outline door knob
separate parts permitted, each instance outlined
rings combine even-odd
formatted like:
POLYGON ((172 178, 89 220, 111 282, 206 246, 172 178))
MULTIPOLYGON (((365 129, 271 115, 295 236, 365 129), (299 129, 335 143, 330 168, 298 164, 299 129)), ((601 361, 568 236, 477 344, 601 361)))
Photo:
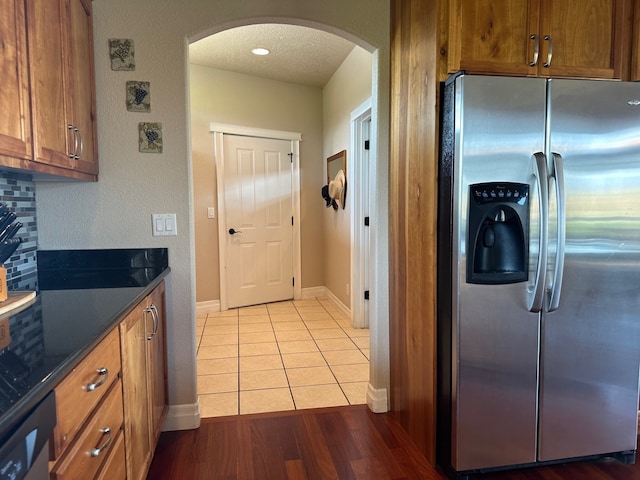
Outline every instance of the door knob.
POLYGON ((235 228, 230 228, 228 231, 229 234, 234 235, 234 234, 239 233, 241 234, 242 232, 238 230, 233 229, 235 228))

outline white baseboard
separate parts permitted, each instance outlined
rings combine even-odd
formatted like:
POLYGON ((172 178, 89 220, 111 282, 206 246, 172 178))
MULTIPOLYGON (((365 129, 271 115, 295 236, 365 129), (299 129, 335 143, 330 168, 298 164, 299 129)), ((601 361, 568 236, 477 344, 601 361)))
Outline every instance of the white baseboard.
POLYGON ((162 431, 190 430, 199 428, 200 424, 200 416, 199 403, 194 404, 174 405, 170 405, 168 413, 163 425, 162 431))
POLYGON ((350 308, 344 305, 338 297, 325 287, 325 295, 330 301, 335 308, 344 316, 351 319, 351 313, 350 308))
MULTIPOLYGON (((327 297, 335 308, 339 310, 340 313, 346 316, 351 316, 350 308, 346 306, 329 290, 323 286, 318 286, 301 289, 301 298, 306 299, 318 297, 327 297)), ((196 302, 196 314, 200 314, 220 312, 221 310, 221 305, 220 300, 212 300, 208 301, 196 302)))
POLYGON ((303 299, 319 297, 327 297, 333 306, 344 316, 350 318, 351 314, 350 308, 344 305, 336 295, 332 293, 329 289, 323 286, 313 287, 302 289, 302 297, 303 299))
POLYGON ((314 287, 305 288, 301 289, 302 299, 306 299, 325 296, 326 292, 326 287, 322 286, 314 287))
POLYGON ((200 314, 220 312, 221 311, 220 300, 212 300, 210 301, 196 302, 196 314, 200 314))
POLYGON ((369 383, 367 389, 367 404, 370 410, 375 413, 384 413, 389 411, 388 404, 388 397, 386 388, 376 389, 369 383))

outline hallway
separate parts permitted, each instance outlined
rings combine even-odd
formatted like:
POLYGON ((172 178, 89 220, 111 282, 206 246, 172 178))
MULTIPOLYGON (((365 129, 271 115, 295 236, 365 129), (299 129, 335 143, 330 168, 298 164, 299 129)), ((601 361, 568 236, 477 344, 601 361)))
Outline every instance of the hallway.
POLYGON ((352 329, 350 319, 343 317, 326 297, 315 298, 274 303, 199 315, 197 319, 197 350, 198 394, 202 418, 366 403, 366 394, 369 376, 369 329, 352 329))

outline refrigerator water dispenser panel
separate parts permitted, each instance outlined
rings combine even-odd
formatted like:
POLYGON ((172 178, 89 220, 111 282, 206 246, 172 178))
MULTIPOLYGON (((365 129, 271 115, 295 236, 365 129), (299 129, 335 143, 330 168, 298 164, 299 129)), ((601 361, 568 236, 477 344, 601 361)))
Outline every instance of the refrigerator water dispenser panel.
POLYGON ((527 184, 515 183, 493 182, 469 185, 470 192, 468 236, 469 253, 467 265, 467 282, 477 284, 506 284, 528 281, 528 262, 529 188, 527 184))

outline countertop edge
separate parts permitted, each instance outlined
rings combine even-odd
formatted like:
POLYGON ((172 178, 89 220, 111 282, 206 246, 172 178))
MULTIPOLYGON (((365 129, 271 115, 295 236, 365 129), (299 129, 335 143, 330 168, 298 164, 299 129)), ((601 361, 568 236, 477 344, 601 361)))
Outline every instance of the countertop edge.
POLYGON ((37 385, 32 388, 20 401, 16 409, 8 412, 0 417, 0 443, 9 436, 22 419, 44 399, 49 392, 53 391, 60 382, 86 357, 88 353, 96 347, 127 315, 166 278, 171 271, 171 267, 167 267, 156 277, 133 299, 113 316, 113 319, 105 324, 103 329, 93 337, 83 348, 66 358, 64 362, 37 385))

